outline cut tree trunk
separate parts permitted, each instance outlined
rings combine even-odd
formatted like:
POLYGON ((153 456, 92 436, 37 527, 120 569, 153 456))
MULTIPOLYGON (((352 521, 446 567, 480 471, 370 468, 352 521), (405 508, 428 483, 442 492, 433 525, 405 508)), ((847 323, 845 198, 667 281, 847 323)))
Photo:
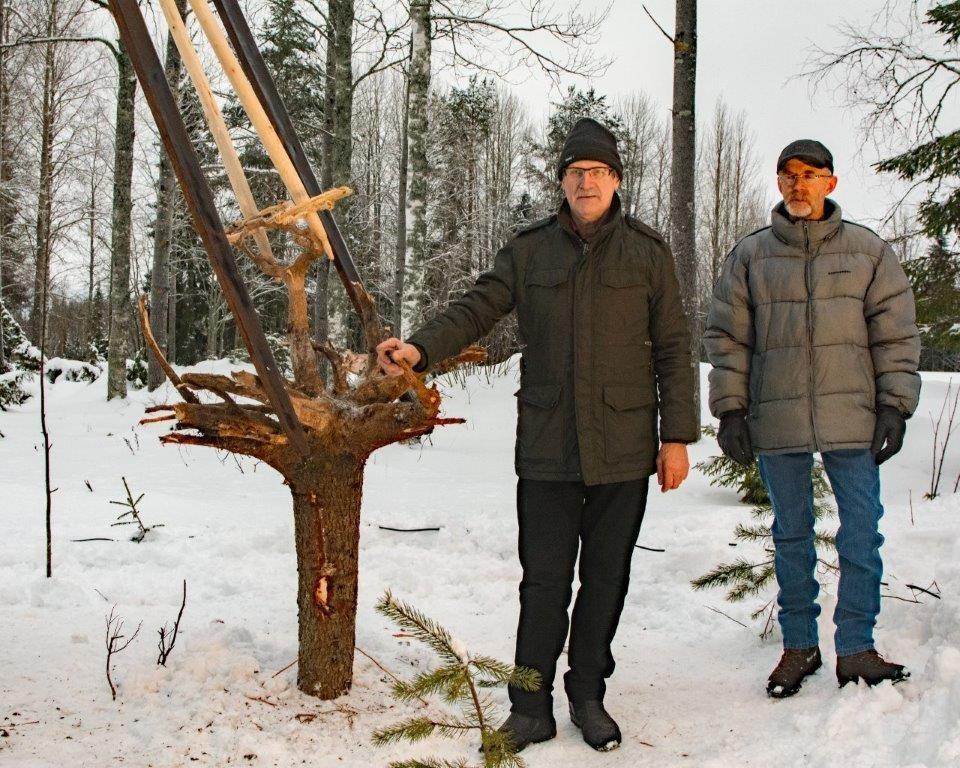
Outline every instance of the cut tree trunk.
POLYGON ((330 456, 304 464, 286 477, 292 493, 298 570, 299 646, 298 688, 323 699, 335 698, 351 690, 357 605, 360 511, 364 464, 351 455, 330 456))
MULTIPOLYGON (((218 217, 213 196, 168 89, 157 75, 160 67, 136 0, 109 0, 123 34, 130 42, 136 66, 198 231, 225 292, 239 330, 258 372, 238 371, 229 376, 195 373, 178 375, 165 359, 158 360, 184 402, 152 406, 147 412, 164 414, 142 422, 175 421, 175 426, 160 439, 165 444, 206 446, 253 457, 281 472, 293 495, 299 576, 298 601, 300 620, 299 686, 306 692, 327 699, 350 690, 356 613, 360 504, 364 463, 380 447, 428 434, 437 426, 463 422, 438 416, 441 394, 405 365, 399 378, 384 377, 368 352, 383 335, 373 300, 357 277, 342 243, 332 245, 345 256, 336 264, 346 283, 364 329, 365 352, 339 351, 328 344, 320 347, 333 368, 329 383, 315 378, 314 352, 301 342, 308 337, 305 279, 312 264, 331 248, 322 229, 318 231, 308 223, 321 211, 333 241, 338 231, 329 209, 350 190, 339 188, 298 201, 302 186, 290 190, 295 203, 281 203, 231 229, 229 240, 267 275, 284 284, 288 295, 288 333, 295 380, 281 379, 227 245, 228 237, 218 217), (281 260, 251 248, 252 240, 267 229, 283 229, 302 252, 281 260), (194 391, 206 391, 219 400, 202 402, 194 391), (297 225, 304 217, 308 222, 306 230, 297 225)), ((237 49, 252 54, 249 33, 234 3, 220 0, 221 18, 234 14, 230 25, 237 49)), ((486 359, 483 350, 471 348, 431 369, 437 373, 486 359)), ((282 175, 292 161, 281 153, 260 118, 258 128, 282 175)), ((236 81, 246 112, 263 114, 263 106, 250 98, 250 84, 236 81)), ((158 358, 162 356, 142 306, 141 323, 147 345, 158 358)), ((203 2, 190 0, 209 34, 218 35, 203 2)), ((221 40, 216 45, 228 71, 235 66, 221 40)), ((279 125, 279 105, 270 98, 271 118, 279 125)), ((287 147, 300 143, 291 130, 284 133, 287 147)), ((262 62, 244 59, 254 76, 262 62)), ((312 171, 300 173, 313 187, 312 171)))

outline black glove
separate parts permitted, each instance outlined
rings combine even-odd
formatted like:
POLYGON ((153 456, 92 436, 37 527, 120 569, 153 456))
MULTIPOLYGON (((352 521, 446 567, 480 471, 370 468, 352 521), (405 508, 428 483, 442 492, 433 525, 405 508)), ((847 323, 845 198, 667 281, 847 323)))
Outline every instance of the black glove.
POLYGON ((882 405, 877 408, 877 415, 871 451, 878 466, 901 450, 906 426, 904 417, 897 408, 886 405, 882 405))
POLYGON ((753 461, 753 452, 747 423, 745 410, 738 410, 723 414, 720 419, 720 425, 717 438, 719 446, 725 455, 745 467, 749 467, 753 461))

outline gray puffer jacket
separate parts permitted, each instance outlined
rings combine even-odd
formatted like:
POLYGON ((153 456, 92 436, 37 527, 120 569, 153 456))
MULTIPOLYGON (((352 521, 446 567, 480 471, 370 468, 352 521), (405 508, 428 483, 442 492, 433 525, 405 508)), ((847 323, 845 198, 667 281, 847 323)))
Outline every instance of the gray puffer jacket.
POLYGON ((912 289, 891 247, 870 229, 842 220, 839 205, 827 199, 826 217, 820 221, 790 221, 781 203, 772 211, 772 225, 741 239, 728 256, 716 286, 705 333, 705 346, 713 368, 709 376, 711 412, 717 417, 734 410, 746 410, 753 448, 760 453, 816 452, 870 447, 878 405, 893 406, 908 418, 917 406, 921 380, 917 374, 920 347, 912 289))

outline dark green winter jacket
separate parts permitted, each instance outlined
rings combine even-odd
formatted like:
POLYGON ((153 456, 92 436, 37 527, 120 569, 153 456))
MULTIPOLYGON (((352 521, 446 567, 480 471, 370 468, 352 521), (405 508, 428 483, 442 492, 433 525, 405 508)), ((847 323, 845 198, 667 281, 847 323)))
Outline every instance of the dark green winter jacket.
POLYGON ((671 253, 660 236, 641 222, 621 214, 619 199, 615 197, 611 213, 589 243, 583 243, 573 230, 566 202, 559 213, 525 228, 497 253, 493 269, 479 277, 473 288, 408 338, 422 349, 427 364, 447 358, 488 333, 498 320, 516 308, 522 352, 515 469, 521 478, 543 480, 581 480, 590 485, 640 479, 654 473, 659 438, 662 442, 694 442, 698 437, 687 321, 682 306, 671 253))
POLYGON ((916 410, 921 382, 917 374, 920 346, 911 287, 891 247, 871 230, 842 219, 840 206, 828 199, 823 221, 791 221, 780 202, 773 210, 771 225, 742 239, 728 255, 715 289, 704 341, 713 368, 710 374, 710 408, 715 416, 746 409, 752 445, 760 453, 811 452, 868 448, 872 442, 878 406, 891 406, 907 418, 916 410))

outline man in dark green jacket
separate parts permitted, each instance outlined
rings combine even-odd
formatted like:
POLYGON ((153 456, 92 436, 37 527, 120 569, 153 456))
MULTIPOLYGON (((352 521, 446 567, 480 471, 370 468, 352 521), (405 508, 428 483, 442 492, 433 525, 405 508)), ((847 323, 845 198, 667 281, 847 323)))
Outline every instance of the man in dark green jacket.
POLYGON ((620 745, 620 729, 602 706, 606 679, 614 670, 611 646, 627 591, 631 558, 645 508, 649 475, 656 473, 663 492, 677 488, 689 472, 686 444, 698 439, 688 327, 669 249, 657 232, 623 213, 618 195, 622 166, 613 134, 593 119, 578 120, 567 138, 557 167, 566 199, 557 214, 526 227, 497 253, 493 269, 479 277, 474 287, 403 342, 391 338, 378 346, 381 367, 387 374, 398 375, 400 359, 422 371, 489 333, 498 320, 516 308, 522 351, 516 455, 520 557, 523 569, 516 663, 540 671, 544 684, 535 694, 511 688, 512 714, 503 727, 518 748, 555 736, 551 689, 566 636, 575 562, 580 548, 580 588, 573 612, 565 687, 572 717, 589 745, 603 751, 620 745))

